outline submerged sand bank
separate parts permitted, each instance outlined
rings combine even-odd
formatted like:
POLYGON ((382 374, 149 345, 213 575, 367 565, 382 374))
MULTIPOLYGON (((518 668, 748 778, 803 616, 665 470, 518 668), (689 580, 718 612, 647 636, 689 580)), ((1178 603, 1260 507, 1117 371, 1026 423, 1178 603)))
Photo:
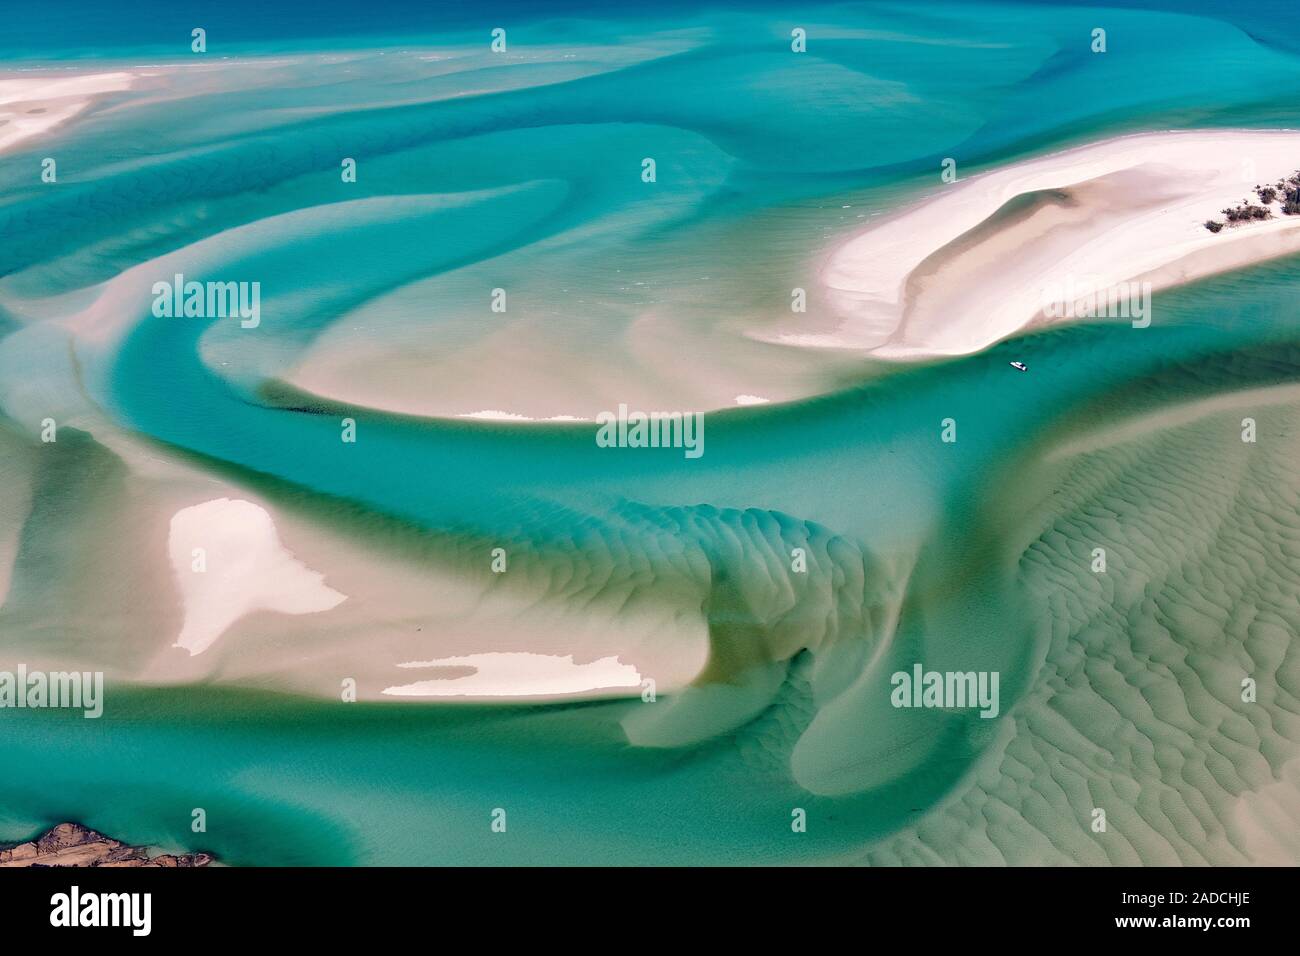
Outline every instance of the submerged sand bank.
POLYGON ((1281 215, 1212 232, 1204 224, 1245 200, 1256 201, 1254 189, 1300 170, 1300 131, 1223 131, 1143 133, 1071 149, 960 180, 918 204, 869 228, 834 251, 821 272, 824 291, 841 322, 833 332, 788 328, 769 338, 790 345, 861 350, 881 358, 900 359, 975 352, 1026 327, 1057 320, 1075 298, 1137 282, 1149 282, 1154 290, 1300 250, 1300 215, 1281 215))

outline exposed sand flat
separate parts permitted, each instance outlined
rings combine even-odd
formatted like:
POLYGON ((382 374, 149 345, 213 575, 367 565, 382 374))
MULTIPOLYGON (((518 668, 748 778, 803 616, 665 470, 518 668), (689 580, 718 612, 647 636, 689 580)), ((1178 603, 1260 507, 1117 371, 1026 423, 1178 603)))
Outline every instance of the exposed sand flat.
POLYGON ((830 303, 843 322, 831 333, 789 329, 773 337, 786 344, 863 350, 890 359, 974 352, 1030 325, 1053 320, 1052 306, 1131 281, 1149 281, 1157 289, 1300 250, 1300 216, 1283 216, 1275 203, 1274 218, 1210 232, 1203 223, 1247 199, 1258 202, 1254 189, 1300 170, 1300 131, 1222 131, 1142 133, 1073 149, 963 179, 894 217, 883 219, 833 252, 820 274, 830 303))
POLYGON ((397 666, 404 668, 425 668, 443 671, 445 675, 384 689, 383 693, 392 696, 457 697, 534 697, 567 696, 599 691, 624 693, 640 689, 641 676, 634 666, 620 662, 618 656, 608 656, 586 663, 577 663, 572 655, 561 656, 523 652, 489 652, 425 661, 406 662, 397 666))
POLYGON ((500 421, 528 421, 575 422, 592 420, 569 415, 561 415, 540 419, 517 413, 492 409, 486 409, 479 411, 464 414, 457 417, 485 420, 500 421))
POLYGON ((71 75, 60 72, 13 74, 0 78, 0 153, 24 141, 37 136, 72 119, 92 104, 98 95, 130 89, 136 78, 131 72, 118 71, 71 75))
POLYGON ((240 617, 258 610, 273 610, 291 614, 305 614, 333 609, 347 597, 324 584, 323 576, 305 567, 281 546, 270 514, 252 502, 221 498, 180 510, 172 517, 168 550, 185 605, 185 624, 175 644, 195 655, 203 652, 240 617))

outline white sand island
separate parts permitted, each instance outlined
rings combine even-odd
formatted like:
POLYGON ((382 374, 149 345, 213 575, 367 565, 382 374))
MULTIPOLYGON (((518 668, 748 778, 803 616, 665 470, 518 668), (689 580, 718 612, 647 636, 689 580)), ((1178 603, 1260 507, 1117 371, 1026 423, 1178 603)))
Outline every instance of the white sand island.
POLYGON ((634 691, 639 692, 642 677, 635 666, 621 662, 616 654, 583 663, 576 662, 572 654, 560 655, 525 652, 486 652, 424 661, 405 662, 396 666, 403 668, 424 668, 449 672, 442 676, 385 688, 383 694, 391 696, 418 697, 531 697, 538 698, 583 695, 602 690, 608 695, 625 695, 634 691))
POLYGON ((168 551, 175 577, 181 591, 185 614, 183 628, 174 645, 196 656, 210 647, 236 620, 259 610, 270 610, 288 614, 306 614, 331 610, 347 597, 324 584, 323 576, 300 563, 280 542, 273 519, 265 509, 249 501, 221 497, 182 509, 171 518, 168 551))
POLYGON ((1155 290, 1300 250, 1300 215, 1285 215, 1275 202, 1269 219, 1230 225, 1216 233, 1206 228, 1206 220, 1223 220, 1222 209, 1259 201, 1254 189, 1295 175, 1300 168, 1300 131, 1215 130, 1132 135, 1068 150, 961 179, 899 214, 884 218, 834 251, 820 272, 824 293, 841 324, 832 331, 788 327, 763 338, 791 345, 860 350, 881 358, 902 359, 975 352, 1027 327, 1058 320, 1064 299, 1146 281, 1155 290))
POLYGON ((134 74, 123 71, 103 72, 87 74, 70 74, 60 71, 34 72, 0 75, 0 152, 6 151, 29 139, 40 135, 74 118, 105 94, 130 89, 136 78, 134 74))

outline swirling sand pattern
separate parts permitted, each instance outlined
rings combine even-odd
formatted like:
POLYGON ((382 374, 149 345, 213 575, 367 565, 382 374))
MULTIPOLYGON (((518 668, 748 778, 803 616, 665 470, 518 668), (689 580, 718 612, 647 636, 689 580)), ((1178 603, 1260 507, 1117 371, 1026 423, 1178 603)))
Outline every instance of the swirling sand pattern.
POLYGON ((105 669, 116 691, 102 725, 29 711, 5 720, 0 839, 70 816, 134 843, 183 841, 192 805, 240 824, 211 829, 211 849, 230 862, 556 862, 1177 863, 1296 862, 1300 592, 1300 363, 1294 258, 1160 294, 1152 329, 1086 323, 1037 332, 946 363, 896 367, 763 340, 788 315, 791 288, 810 288, 809 328, 835 322, 816 294, 819 255, 872 218, 928 192, 946 155, 972 170, 1103 135, 1178 125, 1294 126, 1298 57, 1222 19, 1108 10, 1109 30, 1128 42, 1099 62, 1075 41, 1093 26, 1086 10, 971 6, 936 14, 828 7, 806 61, 791 60, 787 24, 741 9, 662 22, 592 18, 533 24, 497 59, 476 34, 387 48, 282 49, 212 64, 123 58, 131 87, 98 92, 64 124, 0 156, 0 670, 14 662, 105 669), (173 647, 187 614, 168 559, 168 523, 180 510, 226 497, 273 519, 280 545, 342 600, 309 614, 248 613, 193 655, 173 647), (483 706, 384 698, 382 690, 424 676, 397 665, 495 652, 619 660, 658 682, 657 701, 597 687, 571 700, 483 706), (597 448, 584 422, 498 423, 464 418, 484 412, 588 421, 618 405, 708 411, 705 456, 597 448), (913 664, 1001 674, 998 716, 892 707, 889 675, 913 664), (174 277, 261 282, 262 324, 153 315, 153 284, 174 277), (496 805, 511 808, 511 841, 493 841, 482 819, 496 805), (356 680, 362 702, 337 704, 342 679, 356 680), (58 158, 58 184, 39 181, 44 156, 58 158), (956 445, 937 438, 947 416, 960 422, 956 445), (790 832, 794 807, 808 810, 808 833, 790 832), (508 290, 508 311, 489 310, 491 289, 508 290), (1257 442, 1240 441, 1245 416, 1258 421, 1257 442), (343 418, 355 420, 357 443, 339 442, 343 418), (1108 552, 1106 574, 1089 567, 1096 546, 1108 552), (341 158, 357 159, 356 182, 340 177, 341 158), (646 156, 657 158, 657 182, 641 181, 646 156), (732 408, 746 394, 772 403, 732 408))

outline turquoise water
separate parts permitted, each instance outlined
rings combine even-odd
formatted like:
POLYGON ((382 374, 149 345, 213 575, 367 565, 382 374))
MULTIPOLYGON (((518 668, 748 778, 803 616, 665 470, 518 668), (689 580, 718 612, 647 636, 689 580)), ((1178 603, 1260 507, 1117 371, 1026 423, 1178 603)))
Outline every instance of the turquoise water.
MULTIPOLYGON (((189 808, 208 810, 203 846, 232 864, 331 863, 1225 862, 1246 857, 1233 801, 1270 783, 1294 752, 1297 499, 1294 403, 1257 411, 1266 440, 1252 461, 1226 469, 1237 425, 1215 413, 1122 447, 1052 454, 1122 423, 1295 380, 1300 372, 1294 258, 1158 295, 1152 329, 1083 325, 1024 336, 972 357, 903 369, 863 363, 787 372, 811 398, 709 415, 705 457, 597 449, 590 424, 524 426, 398 414, 277 387, 309 349, 374 308, 381 334, 438 336, 448 352, 481 344, 481 288, 505 286, 561 352, 623 363, 647 302, 707 361, 726 332, 784 309, 792 286, 814 287, 817 256, 870 217, 933 189, 945 156, 968 172, 1104 135, 1191 126, 1296 126, 1300 57, 1286 42, 1261 42, 1255 13, 1226 8, 1090 11, 1044 4, 865 5, 808 9, 809 54, 789 53, 789 13, 737 6, 646 17, 593 9, 550 20, 523 9, 507 23, 515 49, 544 43, 568 52, 552 60, 491 63, 477 28, 420 38, 325 15, 318 36, 231 34, 231 54, 252 54, 257 82, 193 79, 179 99, 95 114, 57 140, 61 183, 51 190, 31 173, 47 146, 26 146, 0 160, 0 336, 73 310, 110 279, 130 329, 121 342, 80 352, 79 380, 97 411, 76 426, 122 428, 153 450, 345 534, 459 575, 482 547, 503 544, 549 580, 545 601, 677 605, 706 624, 711 663, 697 685, 656 702, 479 706, 329 702, 216 680, 178 688, 117 680, 105 719, 9 710, 1 721, 0 840, 71 818, 131 841, 190 847, 189 808), (912 662, 1002 673, 1001 718, 889 708, 886 675, 912 662), (149 287, 176 272, 262 282, 264 328, 151 317, 149 287), (1116 583, 1096 583, 1084 557, 1100 536, 1117 556, 1116 583), (813 574, 787 588, 770 581, 794 546, 807 549, 813 574), (1111 807, 1122 842, 1096 841, 1087 828, 1094 801, 1111 807), (441 78, 423 48, 485 60, 441 78), (1260 677, 1258 709, 1233 706, 1241 672, 1260 677), (337 441, 340 416, 355 416, 365 455, 337 441), (361 52, 341 66, 292 59, 321 51, 361 52), (340 155, 359 158, 357 183, 339 181, 340 155), (644 155, 659 160, 653 191, 638 176, 644 155), (1089 31, 1106 27, 1110 51, 1090 54, 1089 31), (947 416, 960 422, 955 446, 936 440, 947 416), (488 829, 492 808, 509 808, 508 833, 488 829), (790 831, 794 807, 808 811, 808 833, 790 831)), ((0 515, 25 527, 9 596, 0 613, 0 668, 42 639, 103 644, 133 620, 105 615, 100 633, 68 633, 64 607, 87 599, 16 491, 0 515)), ((83 43, 48 38, 37 24, 11 47, 24 62, 133 63, 166 50, 154 29, 83 43)), ((5 448, 32 455, 28 422, 15 413, 18 390, 6 392, 5 448)), ((21 382, 57 381, 53 347, 21 369, 21 382)), ((1267 16, 1270 35, 1295 34, 1297 11, 1280 6, 1267 16)), ((73 514, 95 491, 54 499, 73 514)))

